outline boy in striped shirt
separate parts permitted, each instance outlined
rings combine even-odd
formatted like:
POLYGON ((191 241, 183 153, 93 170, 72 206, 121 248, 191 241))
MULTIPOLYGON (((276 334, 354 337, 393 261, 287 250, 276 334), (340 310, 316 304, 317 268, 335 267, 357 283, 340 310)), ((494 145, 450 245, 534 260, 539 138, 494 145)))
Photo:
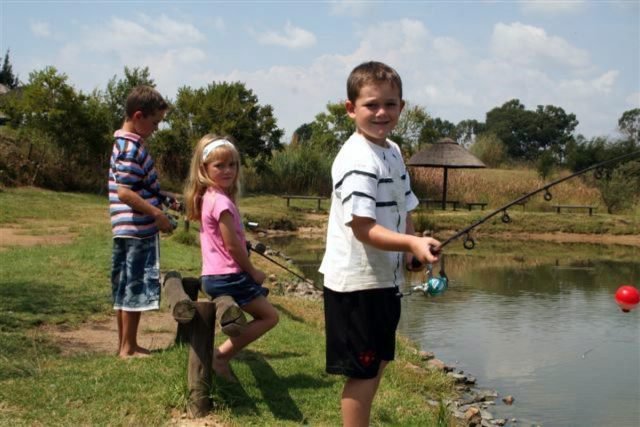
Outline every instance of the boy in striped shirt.
POLYGON ((110 213, 113 236, 112 269, 111 281, 114 306, 116 311, 119 341, 118 355, 122 358, 148 356, 151 352, 137 344, 137 333, 142 311, 159 310, 160 295, 159 248, 158 231, 168 232, 172 230, 172 225, 160 207, 165 196, 161 194, 153 159, 149 153, 145 142, 157 129, 159 123, 163 120, 169 105, 154 88, 147 86, 136 86, 128 96, 125 107, 126 117, 122 127, 114 133, 114 142, 109 173, 109 197, 110 213))

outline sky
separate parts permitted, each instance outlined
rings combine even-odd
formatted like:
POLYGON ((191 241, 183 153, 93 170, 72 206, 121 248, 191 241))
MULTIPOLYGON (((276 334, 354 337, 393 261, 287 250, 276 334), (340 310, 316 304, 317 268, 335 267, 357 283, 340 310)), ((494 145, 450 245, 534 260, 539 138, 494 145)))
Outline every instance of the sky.
POLYGON ((576 132, 590 138, 601 136, 617 137, 617 122, 624 111, 640 107, 640 0, 614 1, 353 1, 58 1, 0 0, 0 47, 2 55, 9 49, 14 73, 25 83, 30 72, 50 66, 67 75, 69 84, 86 93, 95 89, 104 90, 111 77, 123 78, 125 67, 148 67, 160 93, 174 101, 179 87, 203 88, 214 82, 242 82, 257 95, 260 105, 272 105, 279 126, 289 137, 298 126, 312 121, 331 102, 342 102, 346 97, 346 78, 353 68, 364 61, 375 60, 390 64, 402 76, 404 100, 410 105, 423 106, 430 115, 455 123, 467 119, 485 120, 487 112, 516 97, 530 111, 541 105, 554 105, 576 115, 579 122, 576 132))

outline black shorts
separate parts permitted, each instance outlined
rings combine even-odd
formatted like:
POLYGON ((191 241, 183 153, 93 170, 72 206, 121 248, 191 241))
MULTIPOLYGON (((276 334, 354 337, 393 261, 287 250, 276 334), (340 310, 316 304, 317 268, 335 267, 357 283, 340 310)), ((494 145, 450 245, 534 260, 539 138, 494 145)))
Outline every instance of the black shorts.
POLYGON ((326 372, 332 374, 340 374, 351 378, 366 379, 374 378, 378 374, 380 362, 394 360, 396 331, 400 317, 401 305, 396 288, 387 288, 343 293, 334 291, 324 287, 324 298, 326 341, 326 372))

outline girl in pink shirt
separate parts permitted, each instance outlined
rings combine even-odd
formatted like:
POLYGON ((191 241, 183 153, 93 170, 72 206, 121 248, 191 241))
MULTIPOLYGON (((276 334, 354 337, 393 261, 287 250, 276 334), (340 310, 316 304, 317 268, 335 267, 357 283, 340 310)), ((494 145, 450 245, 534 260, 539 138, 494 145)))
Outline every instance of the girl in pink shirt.
POLYGON ((228 363, 239 351, 274 327, 279 322, 278 313, 266 298, 269 290, 261 286, 266 277, 264 272, 254 267, 249 258, 240 214, 236 205, 236 198, 239 192, 240 155, 228 136, 224 137, 208 134, 199 141, 195 149, 191 163, 189 178, 185 191, 185 197, 188 220, 201 221, 200 236, 203 268, 201 278, 203 290, 213 298, 227 295, 232 297, 244 312, 249 313, 253 318, 238 336, 232 336, 216 349, 213 365, 214 373, 230 381, 237 381, 228 363))

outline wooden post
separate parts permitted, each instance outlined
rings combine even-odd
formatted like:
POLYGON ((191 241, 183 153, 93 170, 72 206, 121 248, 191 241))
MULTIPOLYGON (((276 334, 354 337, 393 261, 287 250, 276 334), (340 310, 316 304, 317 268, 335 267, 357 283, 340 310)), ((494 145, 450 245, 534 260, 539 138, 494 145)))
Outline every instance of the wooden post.
POLYGON ((188 388, 189 392, 188 411, 191 417, 200 417, 204 416, 211 410, 212 404, 209 394, 212 382, 212 369, 215 315, 215 303, 207 301, 200 301, 195 303, 196 311, 195 315, 190 324, 191 328, 190 344, 188 364, 188 388))
MULTIPOLYGON (((198 294, 200 287, 200 281, 198 278, 190 277, 185 277, 181 283, 184 292, 192 302, 194 309, 194 315, 195 313, 195 302, 198 298, 198 294)), ((176 344, 187 344, 190 342, 191 330, 191 323, 178 323, 175 341, 176 344)))
POLYGON ((169 271, 165 276, 163 283, 164 290, 173 316, 176 321, 181 324, 190 322, 193 318, 195 314, 195 307, 194 302, 195 298, 191 298, 185 291, 182 278, 179 272, 173 271, 169 271))
POLYGON ((200 289, 201 285, 200 279, 195 277, 185 277, 182 281, 183 287, 185 292, 191 300, 196 301, 198 300, 198 293, 200 289))

